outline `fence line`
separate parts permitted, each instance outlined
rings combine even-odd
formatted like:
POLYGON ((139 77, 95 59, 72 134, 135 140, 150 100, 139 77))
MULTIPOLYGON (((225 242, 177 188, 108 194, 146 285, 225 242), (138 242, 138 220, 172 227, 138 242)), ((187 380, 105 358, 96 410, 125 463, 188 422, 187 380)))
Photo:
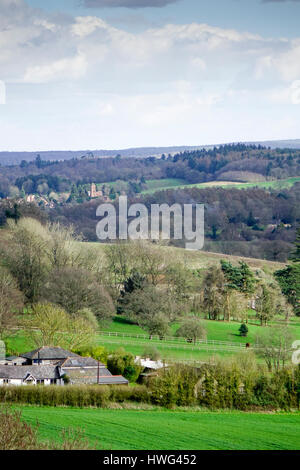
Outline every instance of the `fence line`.
MULTIPOLYGON (((173 350, 183 349, 189 351, 203 351, 212 352, 223 351, 234 352, 241 351, 241 349, 237 347, 230 347, 220 345, 198 344, 199 345, 175 344, 165 342, 164 346, 166 350, 167 349, 175 349, 173 350)), ((129 340, 125 343, 134 346, 145 346, 145 343, 138 341, 129 340)), ((115 342, 107 340, 105 344, 115 344, 115 342)), ((160 345, 163 343, 154 340, 154 344, 160 345)))
MULTIPOLYGON (((188 342, 186 338, 181 337, 167 336, 161 337, 157 335, 137 334, 118 332, 112 332, 100 331, 99 334, 105 337, 128 338, 144 340, 148 340, 152 342, 162 342, 167 343, 168 346, 178 348, 179 343, 182 348, 191 350, 198 349, 206 349, 206 348, 210 350, 214 349, 219 350, 230 350, 234 351, 244 349, 246 345, 242 343, 237 343, 224 341, 212 340, 196 340, 194 344, 194 342, 188 342), (187 342, 189 343, 187 346, 187 342)), ((133 342, 136 344, 145 344, 143 343, 133 342)))

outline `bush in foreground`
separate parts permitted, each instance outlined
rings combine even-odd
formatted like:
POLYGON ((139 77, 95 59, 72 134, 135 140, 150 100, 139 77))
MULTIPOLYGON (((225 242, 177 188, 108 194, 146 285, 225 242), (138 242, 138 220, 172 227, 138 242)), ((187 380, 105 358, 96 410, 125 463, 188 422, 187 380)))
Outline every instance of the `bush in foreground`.
POLYGON ((83 436, 81 431, 72 430, 70 429, 62 431, 62 442, 59 444, 53 441, 49 441, 41 442, 38 437, 38 426, 34 428, 22 420, 22 413, 17 410, 12 410, 6 407, 2 407, 0 410, 0 450, 76 450, 85 450, 90 448, 88 441, 83 436))

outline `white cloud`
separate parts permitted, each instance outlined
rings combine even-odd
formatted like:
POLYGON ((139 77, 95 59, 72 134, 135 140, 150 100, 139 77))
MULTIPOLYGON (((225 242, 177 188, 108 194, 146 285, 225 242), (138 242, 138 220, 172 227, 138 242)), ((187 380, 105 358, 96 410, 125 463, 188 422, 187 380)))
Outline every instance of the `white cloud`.
MULTIPOLYGON (((113 26, 98 16, 72 16, 47 13, 31 8, 22 0, 0 0, 0 79, 8 83, 8 102, 6 106, 6 120, 11 99, 20 105, 26 103, 28 123, 31 115, 32 129, 38 128, 38 133, 28 128, 28 138, 46 139, 49 132, 43 131, 42 122, 35 118, 42 109, 52 109, 44 128, 51 129, 65 146, 74 147, 141 145, 151 144, 155 134, 157 143, 197 143, 225 141, 230 125, 234 130, 229 140, 240 140, 244 132, 245 140, 256 139, 255 128, 265 139, 272 136, 263 134, 270 126, 268 119, 278 120, 276 113, 264 114, 264 110, 279 105, 289 105, 296 114, 299 98, 300 60, 300 39, 273 39, 246 32, 203 24, 170 24, 137 32, 131 32, 113 26), (12 91, 15 83, 27 90, 33 90, 31 99, 37 106, 27 105, 27 96, 13 98, 12 91), (36 95, 43 96, 49 89, 54 97, 61 89, 65 92, 53 106, 48 99, 41 104, 36 95), (61 132, 56 122, 61 114, 61 122, 67 122, 65 132, 61 132)), ((297 118, 293 124, 283 115, 281 121, 289 133, 296 128, 297 118)), ((281 127, 273 123, 275 138, 281 127)), ((11 125, 16 127, 14 114, 11 125)))
POLYGON ((287 81, 292 80, 298 79, 300 76, 300 38, 291 42, 291 45, 288 51, 281 54, 277 57, 274 55, 272 62, 274 66, 279 72, 282 77, 287 81))
POLYGON ((266 72, 271 73, 275 69, 283 79, 297 79, 300 72, 300 47, 299 40, 274 40, 250 33, 203 24, 167 24, 162 27, 149 29, 138 33, 132 33, 112 26, 97 16, 80 16, 75 18, 50 14, 30 8, 21 0, 0 0, 0 12, 4 12, 0 19, 0 46, 1 50, 0 65, 4 72, 0 79, 37 83, 58 80, 80 79, 88 76, 91 81, 93 76, 96 82, 102 79, 114 86, 119 85, 123 88, 126 79, 129 89, 134 82, 168 83, 175 75, 180 80, 198 80, 202 78, 206 80, 216 76, 221 80, 231 79, 241 71, 250 79, 251 75, 259 80, 265 80, 266 72), (19 8, 10 8, 14 3, 19 8))
POLYGON ((275 72, 282 80, 289 81, 297 79, 300 77, 300 37, 289 41, 285 41, 285 47, 283 51, 272 48, 267 55, 262 55, 257 62, 256 74, 257 78, 263 77, 265 73, 270 73, 275 72))
POLYGON ((300 104, 300 80, 296 80, 292 83, 291 88, 291 100, 293 104, 300 104))
POLYGON ((86 60, 83 55, 77 55, 77 56, 56 61, 52 63, 45 65, 29 67, 26 71, 23 81, 26 83, 42 83, 54 81, 58 81, 64 79, 77 79, 85 75, 87 66, 86 60))
POLYGON ((205 62, 202 58, 198 57, 193 57, 191 60, 191 64, 195 67, 201 70, 206 70, 207 67, 205 62))
POLYGON ((300 105, 300 80, 296 80, 287 86, 286 86, 269 90, 266 97, 270 103, 278 105, 300 105))
POLYGON ((84 16, 86 17, 76 17, 75 19, 75 23, 71 26, 71 30, 73 34, 78 36, 80 37, 84 37, 89 35, 99 28, 107 28, 107 26, 105 22, 101 19, 96 17, 88 16, 84 16))
POLYGON ((98 112, 99 116, 112 116, 115 112, 114 108, 113 107, 110 103, 103 103, 99 105, 99 107, 98 112))
POLYGON ((49 31, 54 32, 58 29, 57 28, 56 24, 48 22, 47 20, 38 18, 33 20, 33 24, 37 26, 41 26, 46 29, 51 30, 49 31))

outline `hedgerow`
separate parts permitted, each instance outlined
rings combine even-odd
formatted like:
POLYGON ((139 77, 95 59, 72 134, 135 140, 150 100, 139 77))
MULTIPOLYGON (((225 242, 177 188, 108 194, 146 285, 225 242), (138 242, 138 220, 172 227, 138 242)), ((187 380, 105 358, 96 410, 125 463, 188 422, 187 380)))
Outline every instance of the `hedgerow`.
POLYGON ((204 365, 199 368, 178 365, 164 370, 155 377, 150 378, 146 385, 130 386, 75 385, 57 386, 0 386, 0 403, 19 403, 46 406, 99 407, 107 407, 112 403, 120 403, 131 402, 149 404, 170 408, 175 407, 198 406, 213 409, 236 409, 240 410, 263 409, 279 409, 283 410, 298 409, 300 405, 300 367, 282 369, 272 374, 260 370, 255 373, 244 371, 234 367, 226 369, 220 365, 204 365))

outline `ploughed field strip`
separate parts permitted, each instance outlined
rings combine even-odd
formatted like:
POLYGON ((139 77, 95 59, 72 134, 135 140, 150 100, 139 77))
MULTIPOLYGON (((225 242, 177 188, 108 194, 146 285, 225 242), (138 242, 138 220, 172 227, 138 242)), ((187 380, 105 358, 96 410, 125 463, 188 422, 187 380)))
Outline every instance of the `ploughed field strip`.
POLYGON ((153 411, 139 410, 78 409, 72 408, 55 408, 22 406, 23 418, 32 425, 39 421, 39 436, 43 439, 58 439, 61 429, 69 427, 84 429, 87 437, 91 443, 102 449, 141 449, 152 450, 158 449, 175 450, 203 449, 234 450, 247 449, 268 450, 282 450, 287 449, 296 450, 300 448, 300 413, 283 413, 273 414, 232 412, 172 411, 166 411, 158 409, 153 411))

